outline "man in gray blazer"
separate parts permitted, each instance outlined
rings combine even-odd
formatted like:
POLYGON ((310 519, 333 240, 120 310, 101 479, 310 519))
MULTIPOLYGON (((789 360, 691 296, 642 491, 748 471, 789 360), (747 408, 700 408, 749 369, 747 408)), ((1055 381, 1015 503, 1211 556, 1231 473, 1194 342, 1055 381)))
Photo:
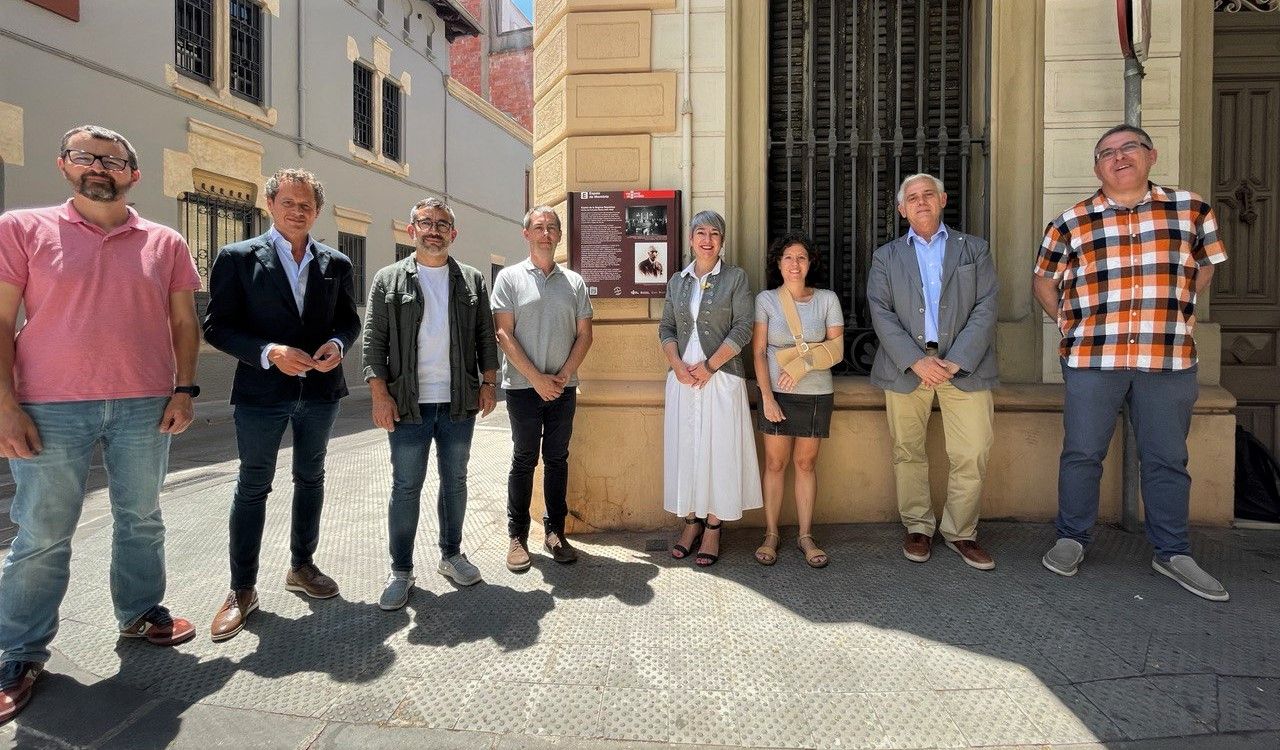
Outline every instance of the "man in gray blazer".
POLYGON ((976 541, 982 483, 993 434, 993 403, 991 390, 997 383, 995 344, 998 281, 986 241, 946 227, 941 218, 947 198, 942 182, 930 174, 915 174, 904 179, 897 193, 898 212, 911 224, 907 233, 875 250, 866 294, 880 344, 872 367, 871 382, 885 390, 888 422, 893 442, 893 462, 899 511, 906 530, 902 551, 909 560, 923 563, 930 558, 935 527, 967 564, 982 571, 995 568, 994 560, 976 541), (931 501, 925 437, 935 395, 942 413, 947 454, 950 462, 947 497, 941 524, 937 525, 931 501))

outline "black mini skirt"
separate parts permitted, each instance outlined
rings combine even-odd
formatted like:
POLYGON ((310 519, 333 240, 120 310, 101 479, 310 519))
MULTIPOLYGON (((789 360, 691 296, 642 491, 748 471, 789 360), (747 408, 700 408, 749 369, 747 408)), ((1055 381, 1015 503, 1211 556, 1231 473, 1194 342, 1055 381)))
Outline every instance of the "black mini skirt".
POLYGON ((772 392, 786 419, 779 422, 772 422, 765 418, 763 407, 758 407, 756 416, 757 428, 763 434, 784 436, 825 438, 829 437, 830 424, 834 407, 834 394, 804 395, 777 392, 772 392))

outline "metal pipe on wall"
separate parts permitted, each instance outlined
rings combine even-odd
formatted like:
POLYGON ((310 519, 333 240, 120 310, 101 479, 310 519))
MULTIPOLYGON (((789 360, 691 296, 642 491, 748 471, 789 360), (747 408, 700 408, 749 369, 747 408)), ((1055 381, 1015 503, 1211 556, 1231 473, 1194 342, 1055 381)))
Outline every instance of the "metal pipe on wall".
MULTIPOLYGON (((682 226, 687 227, 689 219, 692 217, 693 187, 692 164, 693 112, 690 87, 691 71, 691 0, 684 0, 683 16, 684 28, 684 43, 682 81, 684 97, 681 108, 682 130, 682 150, 681 154, 682 174, 682 226)), ((688 252, 687 247, 681 249, 683 254, 688 252)))
POLYGON ((297 36, 296 53, 297 75, 297 140, 296 144, 299 157, 305 156, 307 148, 305 133, 305 113, 304 106, 306 99, 305 70, 304 60, 305 38, 304 16, 302 10, 302 0, 298 0, 298 8, 296 14, 296 32, 297 36))

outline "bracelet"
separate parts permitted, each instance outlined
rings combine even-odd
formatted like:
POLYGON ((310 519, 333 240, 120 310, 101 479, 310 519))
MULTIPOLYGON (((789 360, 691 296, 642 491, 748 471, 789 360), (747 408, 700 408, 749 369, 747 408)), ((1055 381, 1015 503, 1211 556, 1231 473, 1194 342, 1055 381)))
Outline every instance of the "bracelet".
POLYGON ((718 368, 712 367, 710 364, 709 359, 705 359, 703 363, 704 368, 710 373, 714 374, 718 372, 718 368))
POLYGON ((494 382, 485 381, 483 382, 482 383, 482 387, 487 386, 496 387, 496 383, 494 382))

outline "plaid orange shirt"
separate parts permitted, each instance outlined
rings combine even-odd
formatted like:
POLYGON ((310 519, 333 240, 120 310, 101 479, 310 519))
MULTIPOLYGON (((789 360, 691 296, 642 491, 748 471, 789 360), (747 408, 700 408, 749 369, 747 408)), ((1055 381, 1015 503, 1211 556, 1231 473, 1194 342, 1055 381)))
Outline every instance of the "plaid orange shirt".
POLYGON ((1209 205, 1193 192, 1170 190, 1151 183, 1148 194, 1132 210, 1114 203, 1100 191, 1064 212, 1047 226, 1034 271, 1038 276, 1060 280, 1062 291, 1058 322, 1062 337, 1058 351, 1069 367, 1111 370, 1178 371, 1196 365, 1196 349, 1188 319, 1195 313, 1195 281, 1197 268, 1226 261, 1226 250, 1218 235, 1216 219, 1209 205))

